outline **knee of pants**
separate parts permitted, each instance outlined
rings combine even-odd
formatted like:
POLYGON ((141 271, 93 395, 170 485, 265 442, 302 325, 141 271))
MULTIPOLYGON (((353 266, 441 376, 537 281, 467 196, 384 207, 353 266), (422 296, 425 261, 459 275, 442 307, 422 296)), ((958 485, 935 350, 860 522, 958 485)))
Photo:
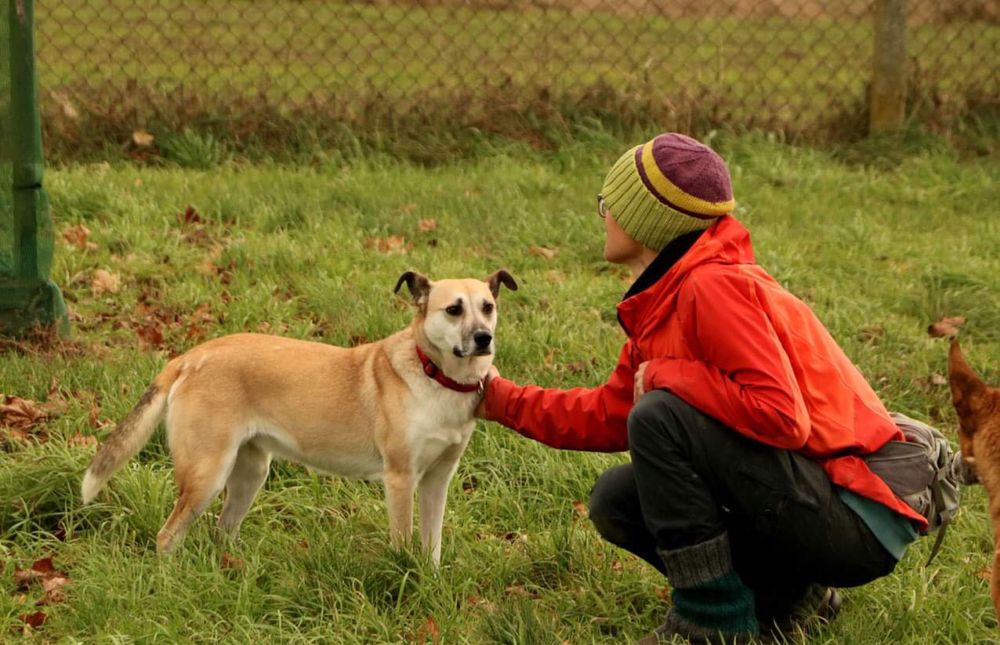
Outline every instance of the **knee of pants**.
POLYGON ((624 464, 605 471, 599 476, 591 491, 589 499, 589 517, 597 530, 605 539, 615 544, 620 544, 625 538, 627 532, 623 524, 623 516, 627 514, 627 509, 635 505, 636 501, 628 498, 635 495, 634 475, 630 464, 624 464))
POLYGON ((627 429, 630 450, 636 447, 649 446, 662 446, 664 441, 675 441, 688 429, 678 420, 677 412, 691 406, 672 393, 662 390, 654 390, 642 396, 634 405, 627 419, 627 429))

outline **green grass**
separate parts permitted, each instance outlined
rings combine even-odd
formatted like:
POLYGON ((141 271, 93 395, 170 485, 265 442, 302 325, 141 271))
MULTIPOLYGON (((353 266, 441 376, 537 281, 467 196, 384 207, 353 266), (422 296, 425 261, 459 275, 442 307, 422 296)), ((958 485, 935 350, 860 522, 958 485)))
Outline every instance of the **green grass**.
MULTIPOLYGON (((173 557, 157 558, 153 543, 175 494, 162 433, 113 480, 94 506, 80 506, 77 485, 93 449, 69 443, 70 436, 93 433, 87 418, 96 401, 101 419, 120 420, 171 353, 191 347, 191 324, 208 336, 257 329, 340 344, 381 337, 407 324, 410 309, 390 292, 400 274, 411 267, 435 276, 482 276, 506 266, 522 287, 501 297, 498 366, 509 378, 560 387, 599 383, 611 368, 623 337, 614 320, 614 305, 628 284, 624 272, 601 261, 601 229, 592 205, 604 171, 626 142, 596 134, 549 155, 510 145, 465 163, 425 168, 380 157, 330 158, 311 167, 225 163, 211 171, 94 164, 53 169, 46 175, 58 232, 85 223, 98 249, 84 252, 59 241, 54 272, 74 315, 74 337, 67 343, 7 343, 0 357, 0 391, 43 401, 54 376, 71 407, 47 425, 48 443, 7 442, 0 455, 0 634, 11 635, 41 592, 34 588, 19 600, 11 572, 49 554, 72 579, 64 602, 42 607, 49 617, 32 641, 226 641, 431 642, 431 617, 443 642, 559 643, 627 642, 659 623, 665 608, 655 592, 666 583, 645 565, 606 544, 574 510, 600 472, 626 456, 554 452, 493 424, 480 424, 451 487, 440 572, 415 555, 390 552, 381 485, 318 477, 296 466, 278 463, 243 527, 241 542, 217 546, 205 516, 173 557), (156 316, 165 321, 162 351, 143 348, 134 329, 156 316), (366 239, 401 235, 414 246, 408 254, 382 254, 366 246, 366 239), (118 294, 95 294, 89 286, 96 269, 106 269, 122 280, 118 294), (177 217, 191 204, 204 223, 182 225, 177 217), (559 249, 552 260, 529 254, 531 244, 559 249), (220 567, 223 550, 243 560, 243 569, 220 567), (437 230, 420 232, 420 219, 435 219, 437 230)), ((731 162, 741 217, 752 229, 760 263, 813 307, 891 408, 933 421, 953 437, 955 420, 946 389, 928 378, 945 372, 946 343, 926 337, 925 327, 942 314, 967 316, 963 337, 968 359, 992 381, 1000 382, 1000 280, 995 192, 1000 172, 993 158, 962 159, 943 144, 878 149, 841 148, 837 153, 786 146, 763 137, 718 135, 713 142, 731 162)), ((982 571, 993 552, 983 493, 973 488, 934 565, 923 568, 931 544, 925 539, 912 548, 893 576, 847 592, 843 616, 813 639, 825 643, 993 643, 997 627, 982 571)))

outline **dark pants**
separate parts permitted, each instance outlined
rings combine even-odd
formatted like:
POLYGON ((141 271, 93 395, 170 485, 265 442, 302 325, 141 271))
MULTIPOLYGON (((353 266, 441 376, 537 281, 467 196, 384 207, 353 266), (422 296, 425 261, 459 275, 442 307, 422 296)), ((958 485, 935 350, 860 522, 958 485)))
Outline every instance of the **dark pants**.
POLYGON ((858 586, 890 573, 897 564, 858 516, 843 502, 823 470, 817 464, 797 454, 748 439, 667 392, 653 391, 640 398, 627 420, 632 463, 615 467, 599 476, 590 497, 590 516, 603 538, 635 554, 664 572, 657 550, 671 550, 698 544, 728 531, 735 570, 755 593, 758 616, 767 619, 784 616, 812 583, 838 587, 858 586))

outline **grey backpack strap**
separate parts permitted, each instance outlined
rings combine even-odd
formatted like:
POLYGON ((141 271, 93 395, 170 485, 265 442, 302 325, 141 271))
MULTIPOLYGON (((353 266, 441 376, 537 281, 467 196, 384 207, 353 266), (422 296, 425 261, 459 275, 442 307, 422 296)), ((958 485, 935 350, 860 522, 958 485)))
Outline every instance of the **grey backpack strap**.
MULTIPOLYGON (((940 525, 928 559, 924 566, 927 567, 933 562, 943 543, 947 529, 954 516, 954 509, 949 509, 940 513, 940 525)), ((935 485, 931 487, 934 498, 934 504, 937 509, 946 509, 946 501, 939 485, 935 485)), ((940 477, 940 473, 935 477, 935 481, 940 477)))

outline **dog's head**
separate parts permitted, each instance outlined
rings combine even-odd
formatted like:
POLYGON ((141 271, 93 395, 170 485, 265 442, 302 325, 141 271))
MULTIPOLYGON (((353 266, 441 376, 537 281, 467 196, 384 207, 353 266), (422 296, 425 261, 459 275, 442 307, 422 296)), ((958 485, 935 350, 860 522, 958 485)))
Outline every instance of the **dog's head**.
POLYGON ((988 386, 972 369, 964 358, 958 340, 953 340, 950 349, 948 363, 952 400, 960 421, 959 441, 963 454, 974 458, 972 447, 972 436, 981 433, 988 433, 1000 437, 1000 389, 988 386))
POLYGON ((396 293, 406 283, 418 311, 418 321, 425 337, 442 355, 461 359, 473 357, 492 357, 495 347, 494 334, 497 322, 496 303, 501 285, 517 291, 517 283, 507 270, 498 270, 485 280, 469 279, 447 279, 432 281, 418 273, 409 270, 399 278, 395 288, 396 293))

